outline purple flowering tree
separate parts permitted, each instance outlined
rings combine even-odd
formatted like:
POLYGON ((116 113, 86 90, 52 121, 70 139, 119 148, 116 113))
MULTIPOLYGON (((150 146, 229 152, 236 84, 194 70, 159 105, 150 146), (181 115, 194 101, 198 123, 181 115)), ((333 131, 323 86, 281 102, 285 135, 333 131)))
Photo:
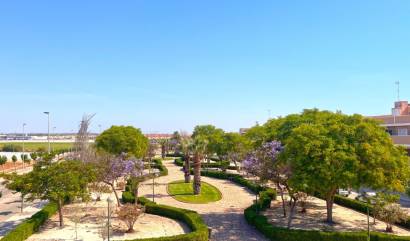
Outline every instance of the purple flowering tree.
POLYGON ((279 155, 282 153, 283 149, 281 142, 275 141, 270 141, 272 142, 267 142, 255 150, 248 154, 243 162, 243 168, 250 174, 257 177, 262 182, 272 181, 276 186, 281 196, 283 213, 284 217, 287 217, 286 210, 286 201, 284 197, 284 193, 287 189, 289 193, 291 193, 290 188, 288 184, 288 180, 290 175, 290 169, 287 164, 280 160, 279 155))
MULTIPOLYGON (((101 180, 112 188, 117 201, 118 206, 120 206, 119 198, 115 188, 115 184, 119 178, 123 178, 133 180, 135 180, 142 177, 143 175, 144 164, 143 164, 142 160, 131 158, 127 158, 126 154, 122 154, 116 158, 111 155, 104 155, 100 156, 99 165, 101 169, 100 170, 101 180)), ((133 189, 134 195, 138 193, 138 185, 133 189)))

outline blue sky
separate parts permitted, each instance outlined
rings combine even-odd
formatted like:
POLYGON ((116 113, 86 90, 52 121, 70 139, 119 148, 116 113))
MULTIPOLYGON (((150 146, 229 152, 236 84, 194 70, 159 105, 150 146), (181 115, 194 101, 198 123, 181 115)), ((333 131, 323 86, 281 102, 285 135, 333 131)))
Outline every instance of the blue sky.
POLYGON ((401 81, 401 99, 410 99, 410 67, 410 1, 226 1, 217 0, 201 1, 99 1, 4 1, 0 2, 0 77, 1 109, 0 132, 19 132, 23 122, 27 123, 26 129, 31 132, 45 132, 47 128, 46 116, 41 112, 50 110, 52 123, 57 132, 76 130, 83 113, 96 113, 92 128, 97 131, 99 123, 104 129, 113 124, 133 125, 147 132, 170 132, 176 130, 190 130, 197 124, 211 124, 232 131, 266 121, 270 108, 272 117, 298 112, 305 108, 317 108, 369 115, 388 113, 396 96, 394 81, 401 81))

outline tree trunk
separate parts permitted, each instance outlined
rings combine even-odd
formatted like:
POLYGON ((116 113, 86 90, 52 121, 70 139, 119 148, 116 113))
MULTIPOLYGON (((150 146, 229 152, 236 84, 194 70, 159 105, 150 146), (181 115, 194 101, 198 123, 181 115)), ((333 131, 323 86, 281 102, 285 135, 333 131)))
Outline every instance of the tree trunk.
POLYGON ((290 229, 291 225, 291 224, 295 210, 296 205, 297 201, 297 200, 293 198, 291 198, 291 200, 294 199, 293 200, 290 207, 290 212, 288 218, 287 228, 290 229))
POLYGON ((62 201, 60 198, 57 202, 59 217, 59 221, 60 227, 63 227, 64 225, 63 215, 62 208, 62 201))
POLYGON ((185 156, 184 161, 185 161, 184 166, 184 173, 185 183, 189 183, 190 181, 190 158, 189 156, 185 156))
POLYGON ((110 186, 111 186, 112 189, 116 198, 118 207, 120 207, 120 201, 114 185, 113 183, 105 182, 107 184, 110 186))
POLYGON ((334 199, 335 191, 336 189, 329 194, 328 193, 326 200, 327 216, 326 222, 330 224, 333 223, 333 215, 332 215, 334 199))
POLYGON ((195 154, 194 159, 194 177, 193 186, 194 194, 197 195, 201 193, 201 175, 200 177, 201 162, 199 154, 195 154))
POLYGON ((138 184, 134 184, 137 186, 133 188, 133 192, 135 199, 135 205, 138 205, 138 201, 137 203, 138 198, 138 194, 139 188, 138 184))
POLYGON ((127 233, 134 233, 133 224, 132 226, 131 224, 126 232, 127 233))
POLYGON ((24 196, 25 195, 21 194, 21 213, 23 213, 24 203, 24 196))
POLYGON ((162 158, 165 158, 166 154, 165 152, 166 152, 165 148, 165 144, 164 143, 161 147, 161 154, 162 158))
POLYGON ((280 193, 282 204, 283 213, 284 217, 288 216, 286 214, 286 202, 284 198, 283 188, 281 188, 279 183, 277 183, 277 187, 280 193))

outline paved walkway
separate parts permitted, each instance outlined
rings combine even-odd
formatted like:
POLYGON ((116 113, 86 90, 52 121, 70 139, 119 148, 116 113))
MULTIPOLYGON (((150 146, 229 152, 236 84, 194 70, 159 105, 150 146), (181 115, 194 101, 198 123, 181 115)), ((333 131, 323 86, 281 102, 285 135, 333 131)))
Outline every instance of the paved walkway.
MULTIPOLYGON (((251 226, 247 224, 242 211, 253 203, 255 196, 246 189, 227 180, 216 179, 207 177, 201 177, 201 180, 210 183, 219 189, 223 196, 221 200, 213 203, 205 204, 190 204, 180 202, 169 196, 166 189, 169 182, 179 180, 183 180, 184 176, 181 168, 173 164, 173 160, 168 161, 163 161, 169 172, 168 176, 160 177, 155 179, 155 203, 163 204, 197 211, 204 219, 208 226, 212 228, 212 232, 211 241, 218 241, 240 240, 249 241, 263 241, 267 239, 255 229, 251 226)), ((152 180, 148 180, 140 187, 140 194, 152 200, 152 180)))

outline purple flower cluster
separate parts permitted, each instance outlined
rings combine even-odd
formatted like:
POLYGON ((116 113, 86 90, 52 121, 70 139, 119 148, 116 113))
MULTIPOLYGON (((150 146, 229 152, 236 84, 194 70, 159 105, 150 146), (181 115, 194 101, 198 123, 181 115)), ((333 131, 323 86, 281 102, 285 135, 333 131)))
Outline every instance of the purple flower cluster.
POLYGON ((111 162, 111 165, 109 174, 107 178, 113 180, 117 179, 117 178, 126 176, 127 177, 135 177, 142 176, 143 174, 144 164, 142 160, 136 159, 125 159, 121 156, 120 156, 111 162))
POLYGON ((265 143, 259 148, 252 152, 247 155, 245 159, 242 163, 245 170, 249 173, 253 175, 258 176, 262 175, 263 173, 269 175, 269 174, 274 175, 273 165, 276 161, 278 156, 283 149, 283 147, 279 141, 274 141, 265 143), (271 164, 273 168, 268 168, 271 164))

